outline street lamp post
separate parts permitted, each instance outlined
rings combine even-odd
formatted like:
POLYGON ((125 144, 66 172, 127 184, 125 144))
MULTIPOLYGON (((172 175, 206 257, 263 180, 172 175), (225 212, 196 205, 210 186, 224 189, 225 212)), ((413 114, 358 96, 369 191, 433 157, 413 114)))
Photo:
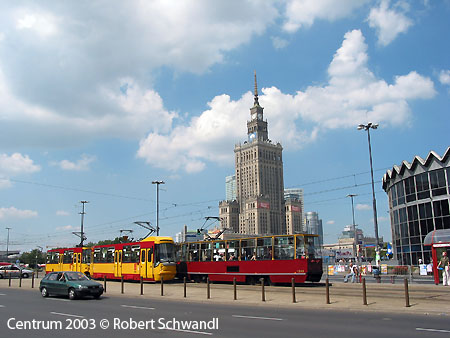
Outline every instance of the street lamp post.
POLYGON ((156 235, 159 236, 159 201, 159 185, 161 184, 165 184, 165 182, 163 181, 152 181, 152 184, 156 184, 157 186, 157 207, 156 220, 157 218, 156 227, 156 235))
POLYGON ((374 227, 376 244, 376 255, 377 255, 376 259, 378 259, 379 255, 379 250, 380 250, 379 246, 378 225, 377 219, 376 202, 374 186, 373 165, 372 160, 372 156, 370 136, 370 129, 377 129, 379 125, 378 124, 368 123, 367 125, 361 124, 356 128, 359 130, 366 130, 367 132, 368 137, 369 155, 370 160, 371 180, 373 200, 374 227))
POLYGON ((358 261, 357 244, 358 244, 357 241, 356 226, 355 222, 354 203, 353 198, 357 196, 359 196, 355 194, 349 194, 346 196, 351 198, 352 210, 352 226, 354 234, 354 252, 356 260, 358 261))

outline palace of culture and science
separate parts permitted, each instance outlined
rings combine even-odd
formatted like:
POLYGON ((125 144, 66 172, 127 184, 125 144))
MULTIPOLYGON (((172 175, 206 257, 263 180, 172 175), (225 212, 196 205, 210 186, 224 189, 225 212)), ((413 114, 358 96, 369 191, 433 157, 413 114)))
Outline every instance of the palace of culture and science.
POLYGON ((302 220, 303 208, 301 198, 295 194, 287 193, 284 189, 283 174, 282 147, 280 143, 273 144, 268 135, 268 122, 264 118, 263 107, 259 105, 256 78, 255 73, 254 105, 250 109, 250 119, 247 123, 247 140, 242 144, 237 144, 234 149, 235 157, 235 175, 227 178, 227 191, 229 186, 233 187, 234 194, 227 192, 227 200, 219 202, 219 214, 221 221, 221 228, 236 233, 253 235, 290 234, 303 232, 302 220))

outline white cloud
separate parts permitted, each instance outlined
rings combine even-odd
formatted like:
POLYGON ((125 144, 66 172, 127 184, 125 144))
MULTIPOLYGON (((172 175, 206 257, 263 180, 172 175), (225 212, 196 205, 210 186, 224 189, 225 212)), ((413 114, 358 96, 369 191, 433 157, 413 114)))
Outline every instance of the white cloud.
POLYGON ((92 162, 96 160, 95 156, 83 154, 80 159, 75 162, 72 162, 68 160, 64 160, 57 162, 53 162, 50 164, 58 166, 62 169, 64 170, 77 171, 86 171, 90 169, 89 166, 92 162))
POLYGON ((272 24, 279 15, 275 1, 260 1, 248 0, 213 2, 208 0, 154 1, 112 2, 104 6, 92 1, 73 6, 68 3, 53 4, 42 2, 30 5, 13 3, 3 4, 0 13, 0 31, 2 35, 2 52, 0 58, 0 105, 2 109, 2 123, 0 127, 0 143, 9 145, 28 144, 51 146, 55 144, 68 145, 101 137, 139 139, 149 132, 163 132, 171 123, 176 114, 166 110, 158 93, 153 90, 154 71, 164 67, 175 72, 203 73, 216 63, 224 62, 226 53, 249 42, 255 35, 260 35, 272 24), (35 57, 23 60, 27 54, 35 57), (12 132, 21 128, 21 134, 12 132))
POLYGON ((370 210, 373 208, 369 205, 365 204, 356 204, 356 207, 355 205, 356 210, 370 210))
POLYGON ((289 42, 288 40, 280 38, 280 37, 273 36, 272 38, 271 36, 272 44, 275 49, 281 49, 286 47, 287 45, 288 47, 289 42))
POLYGON ((330 220, 325 223, 331 225, 336 223, 335 222, 334 220, 330 220))
POLYGON ((4 207, 0 208, 0 219, 4 219, 9 218, 7 219, 16 218, 23 219, 37 217, 38 215, 39 214, 35 211, 29 210, 21 210, 14 207, 5 208, 4 207))
POLYGON ((70 225, 65 225, 67 226, 56 227, 55 230, 58 231, 66 231, 73 230, 76 228, 70 225))
MULTIPOLYGON (((298 91, 295 95, 285 94, 275 87, 263 88, 259 100, 265 111, 265 116, 269 123, 269 135, 272 140, 281 142, 286 150, 298 149, 317 137, 319 130, 342 128, 355 128, 359 123, 368 122, 380 123, 384 126, 408 125, 411 117, 408 101, 416 99, 425 99, 433 97, 435 93, 433 82, 414 71, 404 75, 396 76, 392 84, 377 78, 367 67, 367 46, 361 31, 355 30, 345 34, 345 39, 335 54, 328 69, 329 79, 328 84, 321 86, 309 86, 304 92, 298 91), (303 130, 298 127, 306 124, 308 129, 303 130)), ((141 141, 137 156, 144 159, 151 165, 175 171, 183 169, 188 172, 197 172, 202 170, 208 160, 220 163, 233 161, 233 145, 246 136, 246 121, 250 118, 249 109, 252 105, 252 94, 248 92, 235 102, 227 95, 216 96, 208 103, 209 109, 191 119, 187 125, 176 126, 168 133, 151 133, 141 141)))
POLYGON ((284 30, 292 33, 303 27, 310 27, 316 19, 334 21, 348 16, 352 14, 352 12, 368 3, 371 0, 341 0, 337 1, 333 0, 289 0, 286 6, 285 13, 286 20, 283 26, 284 30))
POLYGON ((442 84, 446 85, 450 85, 450 70, 441 70, 440 74, 439 75, 439 80, 441 83, 442 84))
POLYGON ((17 175, 27 173, 33 173, 41 170, 39 165, 34 164, 33 160, 27 155, 23 155, 19 153, 13 153, 12 155, 0 154, 0 174, 11 175, 17 175))
POLYGON ((368 18, 369 26, 377 31, 378 39, 378 43, 385 46, 392 42, 400 33, 405 33, 414 22, 404 14, 409 10, 409 6, 404 1, 399 1, 391 8, 389 8, 390 0, 381 0, 379 7, 372 8, 368 18))
POLYGON ((66 216, 70 215, 70 213, 66 211, 62 210, 58 210, 57 212, 56 210, 56 215, 59 216, 66 216))

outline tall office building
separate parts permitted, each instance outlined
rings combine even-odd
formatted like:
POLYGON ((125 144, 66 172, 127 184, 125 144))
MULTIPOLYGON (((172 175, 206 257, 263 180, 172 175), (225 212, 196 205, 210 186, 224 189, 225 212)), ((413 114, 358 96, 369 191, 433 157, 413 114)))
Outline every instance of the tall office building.
POLYGON ((295 188, 289 188, 284 190, 284 194, 286 214, 286 224, 287 234, 306 233, 306 230, 304 224, 304 208, 303 189, 295 188))
POLYGON ((306 212, 305 217, 306 228, 306 232, 309 234, 314 234, 319 235, 319 242, 322 247, 323 245, 323 230, 322 221, 319 217, 317 212, 306 212))
POLYGON ((226 176, 225 182, 226 190, 226 199, 227 201, 231 201, 236 200, 237 197, 236 192, 236 176, 234 175, 229 175, 231 176, 226 176))
MULTIPOLYGON (((263 115, 263 108, 259 105, 256 78, 255 73, 254 105, 250 110, 250 119, 247 123, 247 133, 248 139, 242 144, 237 144, 234 149, 235 155, 236 201, 238 206, 239 222, 239 233, 260 235, 267 234, 286 234, 285 214, 282 151, 282 147, 280 143, 273 144, 268 137, 268 124, 263 115)), ((233 208, 228 201, 221 201, 219 215, 224 219, 230 219, 233 208)))

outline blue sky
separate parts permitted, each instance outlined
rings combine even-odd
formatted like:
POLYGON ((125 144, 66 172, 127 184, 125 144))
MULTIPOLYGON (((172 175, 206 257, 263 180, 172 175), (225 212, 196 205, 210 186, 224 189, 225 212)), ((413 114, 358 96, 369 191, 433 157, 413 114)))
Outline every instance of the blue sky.
POLYGON ((246 140, 246 123, 252 103, 253 71, 257 72, 260 101, 269 125, 269 137, 284 146, 284 185, 304 189, 306 211, 317 211, 324 224, 325 243, 333 243, 344 226, 351 223, 351 204, 346 194, 355 193, 356 222, 368 236, 373 234, 367 133, 356 130, 357 124, 371 122, 381 124, 372 134, 372 141, 380 237, 391 238, 387 197, 381 187, 381 180, 386 170, 418 156, 425 157, 432 150, 442 155, 448 146, 450 75, 448 33, 450 29, 450 1, 291 0, 287 1, 90 1, 53 3, 28 1, 4 2, 0 5, 0 249, 6 248, 6 227, 10 227, 10 248, 19 250, 77 244, 73 231, 80 231, 80 200, 87 200, 85 230, 89 242, 119 236, 121 229, 133 229, 136 238, 146 233, 133 222, 146 220, 156 224, 156 189, 151 180, 164 180, 160 193, 160 225, 162 234, 172 236, 186 225, 193 230, 202 226, 205 216, 218 216, 218 202, 225 198, 225 176, 234 173, 233 151, 235 143, 246 140))

